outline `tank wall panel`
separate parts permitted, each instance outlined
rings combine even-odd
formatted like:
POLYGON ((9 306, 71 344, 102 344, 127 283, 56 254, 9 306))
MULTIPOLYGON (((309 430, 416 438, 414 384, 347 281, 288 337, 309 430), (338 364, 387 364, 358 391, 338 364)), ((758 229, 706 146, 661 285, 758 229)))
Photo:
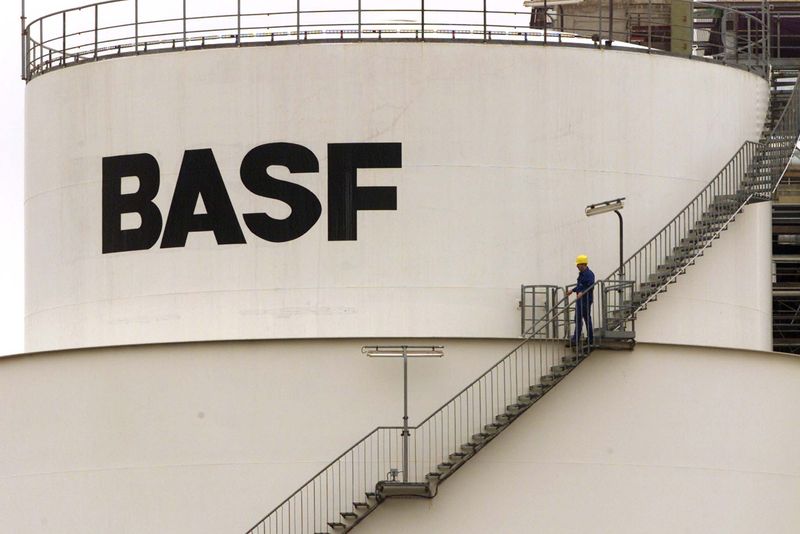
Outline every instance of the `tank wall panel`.
MULTIPOLYGON (((214 339, 400 336, 511 337, 519 332, 519 285, 525 283, 567 284, 574 280, 574 255, 586 252, 597 276, 606 276, 617 262, 617 220, 612 216, 585 218, 583 206, 614 197, 627 196, 625 250, 634 251, 658 230, 704 186, 746 140, 758 139, 769 95, 764 80, 733 68, 654 55, 572 48, 432 43, 357 43, 191 51, 115 59, 49 73, 28 84, 26 110, 26 348, 30 351, 89 346, 214 339), (154 201, 166 220, 185 150, 212 149, 247 244, 218 245, 211 232, 192 232, 183 248, 163 248, 102 254, 102 163, 105 156, 151 153, 160 167, 160 189, 154 201), (290 215, 286 203, 253 195, 240 181, 241 160, 255 146, 278 142, 301 144, 314 152, 321 172, 290 175, 284 168, 272 167, 273 176, 301 184, 319 198, 323 215, 307 234, 286 243, 264 242, 247 229, 242 214, 267 212, 276 220, 290 215), (328 241, 328 147, 329 143, 402 143, 402 169, 360 169, 358 185, 396 187, 397 211, 359 211, 357 241, 328 241)), ((770 306, 766 299, 738 295, 730 310, 770 306)), ((136 215, 122 219, 135 227, 136 215)))

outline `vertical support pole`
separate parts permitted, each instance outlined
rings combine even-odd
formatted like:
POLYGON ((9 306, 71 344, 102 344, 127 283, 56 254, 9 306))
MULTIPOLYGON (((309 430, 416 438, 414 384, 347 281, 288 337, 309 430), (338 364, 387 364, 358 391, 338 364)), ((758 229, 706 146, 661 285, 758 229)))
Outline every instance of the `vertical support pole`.
POLYGON ((138 18, 139 12, 138 6, 139 4, 138 0, 134 0, 134 19, 135 41, 135 54, 138 54, 139 39, 139 35, 138 30, 139 22, 138 18))
POLYGON ((21 24, 21 78, 27 81, 27 67, 28 45, 26 26, 25 4, 25 0, 21 0, 21 18, 20 16, 21 24))
POLYGON ((424 42, 425 38, 425 0, 421 0, 421 33, 422 39, 424 42))
POLYGON ((19 18, 20 24, 20 29, 22 30, 20 44, 21 44, 22 64, 21 66, 20 64, 22 79, 28 82, 28 70, 29 68, 28 61, 30 53, 30 41, 28 38, 28 31, 25 27, 25 21, 27 20, 25 17, 25 0, 22 0, 22 13, 19 18))
POLYGON ((607 44, 610 46, 614 39, 613 34, 614 12, 614 0, 608 0, 609 4, 609 20, 608 25, 609 29, 608 38, 609 43, 607 44))
POLYGON ((300 42, 300 18, 301 0, 297 0, 296 5, 297 12, 296 15, 296 27, 297 41, 300 42))
POLYGON ((623 240, 623 218, 619 210, 614 210, 619 219, 619 266, 620 280, 624 279, 624 271, 623 240))
POLYGON ((487 39, 487 0, 483 0, 483 40, 486 41, 487 39))
POLYGON ((403 362, 404 384, 404 413, 403 420, 402 443, 402 460, 403 482, 408 482, 408 443, 410 435, 408 425, 408 381, 407 358, 407 346, 403 346, 403 362))
POLYGON ((357 13, 358 19, 358 39, 361 40, 362 34, 362 1, 358 0, 358 15, 357 13))
POLYGON ((98 57, 99 35, 99 5, 95 4, 94 9, 94 58, 96 61, 98 57))
POLYGON ((598 31, 597 33, 598 41, 597 45, 600 46, 602 45, 602 5, 603 5, 602 1, 598 1, 598 31))
POLYGON ((62 65, 66 67, 66 36, 67 32, 66 27, 66 10, 62 14, 62 46, 61 57, 62 65))
POLYGON ((241 44, 241 0, 237 0, 237 29, 236 42, 237 46, 241 44))
POLYGON ((694 55, 694 46, 696 37, 695 26, 695 20, 694 3, 692 2, 689 7, 689 18, 691 30, 690 38, 690 42, 688 54, 690 58, 694 55))
POLYGON ((772 39, 771 41, 772 33, 771 18, 769 14, 769 8, 770 4, 765 0, 762 3, 763 8, 762 21, 762 27, 763 33, 762 37, 763 63, 765 70, 765 72, 771 58, 772 50, 771 48, 772 44, 772 39))
POLYGON ((780 17, 776 17, 776 57, 781 59, 781 21, 780 17))
POLYGON ((548 17, 547 13, 548 11, 547 0, 544 0, 542 26, 543 24, 543 44, 547 44, 548 17))
POLYGON ((186 22, 187 17, 186 0, 183 0, 182 13, 182 26, 183 48, 186 49, 187 45, 187 20, 186 22))
POLYGON ((648 52, 652 50, 652 0, 648 0, 648 19, 647 23, 648 33, 648 52))

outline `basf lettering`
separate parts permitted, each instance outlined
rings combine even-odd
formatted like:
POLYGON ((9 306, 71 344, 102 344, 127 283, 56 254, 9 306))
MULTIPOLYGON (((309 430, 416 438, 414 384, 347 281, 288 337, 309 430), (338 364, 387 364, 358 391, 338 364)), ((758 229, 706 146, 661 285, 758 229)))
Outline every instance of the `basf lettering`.
MULTIPOLYGON (((102 164, 102 248, 103 254, 150 249, 161 239, 160 248, 184 247, 190 232, 213 232, 218 245, 245 244, 246 239, 211 148, 185 151, 165 222, 154 200, 160 188, 160 171, 158 162, 151 154, 143 153, 104 157, 102 164), (138 228, 123 229, 122 220, 124 214, 137 214, 142 221, 138 228), (139 186, 135 192, 123 193, 122 183, 125 178, 137 178, 139 186), (205 207, 206 213, 194 213, 199 199, 205 207)), ((246 189, 255 195, 282 201, 290 207, 291 213, 286 219, 276 219, 265 213, 243 213, 242 218, 248 230, 262 240, 277 243, 287 242, 300 238, 314 226, 322 215, 322 204, 313 192, 299 184, 275 178, 267 172, 270 166, 282 166, 292 173, 319 173, 319 161, 311 150, 301 145, 289 143, 269 143, 253 148, 243 158, 240 169, 240 178, 246 189)), ((397 210, 396 186, 357 186, 357 169, 402 167, 401 143, 341 143, 328 145, 328 241, 353 241, 357 239, 357 212, 368 210, 397 210)))

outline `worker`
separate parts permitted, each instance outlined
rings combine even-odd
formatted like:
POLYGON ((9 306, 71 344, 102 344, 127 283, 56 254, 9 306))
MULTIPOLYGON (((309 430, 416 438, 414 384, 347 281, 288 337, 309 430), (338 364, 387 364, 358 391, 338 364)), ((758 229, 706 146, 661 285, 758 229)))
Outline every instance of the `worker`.
POLYGON ((567 297, 574 293, 576 294, 575 316, 575 330, 573 335, 570 340, 570 345, 577 346, 581 341, 581 336, 584 323, 587 329, 588 344, 590 347, 593 343, 593 330, 591 314, 591 309, 593 302, 593 288, 595 281, 595 276, 588 266, 588 257, 585 255, 578 255, 576 259, 576 266, 579 272, 576 285, 574 288, 567 291, 567 297))

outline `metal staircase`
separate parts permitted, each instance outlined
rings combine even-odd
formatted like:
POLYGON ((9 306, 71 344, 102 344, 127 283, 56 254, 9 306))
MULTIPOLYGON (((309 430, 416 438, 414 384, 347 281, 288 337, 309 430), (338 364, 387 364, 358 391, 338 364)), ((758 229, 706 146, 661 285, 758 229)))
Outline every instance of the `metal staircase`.
POLYGON ((570 333, 570 303, 556 288, 545 305, 538 305, 531 295, 554 290, 524 286, 522 299, 524 340, 502 359, 410 431, 407 441, 403 439, 401 427, 379 427, 347 450, 253 526, 247 534, 310 533, 349 532, 386 498, 397 496, 434 498, 440 485, 583 361, 594 348, 632 348, 634 318, 683 274, 723 232, 748 203, 770 200, 784 173, 800 132, 800 113, 797 84, 788 85, 791 72, 775 71, 771 77, 772 93, 764 133, 759 143, 747 142, 709 184, 687 206, 657 234, 606 279, 596 282, 593 315, 598 320, 593 346, 579 339, 577 347, 565 343, 570 333), (404 442, 408 443, 408 473, 398 481, 404 442))

